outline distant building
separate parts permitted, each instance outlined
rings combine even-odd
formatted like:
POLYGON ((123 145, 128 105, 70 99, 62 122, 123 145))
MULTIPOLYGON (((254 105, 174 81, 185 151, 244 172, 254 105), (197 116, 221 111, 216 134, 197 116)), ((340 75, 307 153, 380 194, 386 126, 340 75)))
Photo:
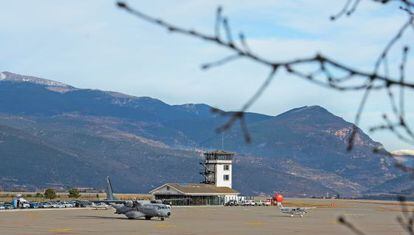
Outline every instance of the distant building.
POLYGON ((49 188, 53 189, 57 192, 65 192, 66 190, 66 188, 64 184, 58 183, 47 183, 45 184, 46 186, 44 190, 45 190, 49 188))
POLYGON ((174 205, 223 205, 226 201, 237 198, 238 192, 228 187, 217 187, 213 185, 203 184, 187 184, 167 183, 149 192, 158 200, 162 200, 170 203, 174 205))
POLYGON ((100 193, 104 191, 100 190, 99 190, 92 187, 76 187, 77 190, 81 193, 100 193))
POLYGON ((203 167, 203 171, 201 173, 205 179, 202 183, 208 184, 212 184, 218 187, 227 187, 232 188, 232 162, 234 154, 232 153, 221 151, 213 151, 211 152, 205 152, 204 154, 205 158, 204 162, 201 163, 203 167))
POLYGON ((187 184, 171 183, 167 183, 154 189, 150 193, 158 200, 163 200, 169 202, 174 205, 221 205, 230 200, 237 200, 239 194, 236 190, 232 189, 232 167, 233 153, 221 151, 215 151, 211 152, 205 152, 204 154, 205 160, 200 164, 204 167, 202 173, 204 180, 200 183, 191 183, 187 184))

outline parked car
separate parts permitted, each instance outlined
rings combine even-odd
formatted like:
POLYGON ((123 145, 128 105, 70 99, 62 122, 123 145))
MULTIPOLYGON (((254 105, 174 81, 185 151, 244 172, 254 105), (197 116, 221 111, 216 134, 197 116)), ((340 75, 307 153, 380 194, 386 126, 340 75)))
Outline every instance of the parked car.
POLYGON ((0 210, 5 210, 6 209, 4 205, 0 205, 0 210))
POLYGON ((238 201, 234 200, 229 200, 226 204, 225 202, 225 206, 238 206, 239 205, 238 201))
POLYGON ((44 202, 40 204, 39 207, 42 208, 50 208, 53 206, 48 202, 44 202))
POLYGON ((14 206, 12 204, 7 203, 5 204, 2 205, 6 208, 4 209, 14 209, 14 206))
POLYGON ((63 201, 58 203, 60 209, 61 208, 67 208, 74 207, 74 204, 69 202, 63 201))
POLYGON ((242 202, 242 205, 245 206, 255 206, 256 204, 254 200, 246 200, 242 202))
POLYGON ((68 202, 66 204, 65 202, 65 206, 68 208, 72 208, 75 207, 74 203, 68 202))
POLYGON ((265 200, 263 200, 257 201, 255 202, 256 206, 270 206, 271 204, 271 200, 269 199, 265 200))
POLYGON ((266 199, 268 200, 264 201, 264 205, 267 206, 271 206, 272 204, 271 199, 266 199))
POLYGON ((40 207, 40 203, 35 202, 31 202, 33 203, 30 203, 30 208, 39 208, 40 207))
POLYGON ((24 202, 22 203, 20 208, 24 209, 29 208, 30 208, 30 203, 26 202, 24 202))
POLYGON ((88 201, 76 201, 75 206, 76 207, 87 207, 92 205, 92 203, 88 201))
POLYGON ((261 201, 255 201, 255 205, 258 206, 265 206, 265 205, 264 201, 260 200, 261 201))

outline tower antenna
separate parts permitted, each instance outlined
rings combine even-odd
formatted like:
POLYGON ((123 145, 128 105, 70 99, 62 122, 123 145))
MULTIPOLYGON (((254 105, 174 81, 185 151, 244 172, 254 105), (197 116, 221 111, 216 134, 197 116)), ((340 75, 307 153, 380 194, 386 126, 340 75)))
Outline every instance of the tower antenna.
POLYGON ((221 149, 224 150, 224 134, 223 132, 221 138, 222 142, 221 140, 222 143, 220 144, 222 144, 221 149))

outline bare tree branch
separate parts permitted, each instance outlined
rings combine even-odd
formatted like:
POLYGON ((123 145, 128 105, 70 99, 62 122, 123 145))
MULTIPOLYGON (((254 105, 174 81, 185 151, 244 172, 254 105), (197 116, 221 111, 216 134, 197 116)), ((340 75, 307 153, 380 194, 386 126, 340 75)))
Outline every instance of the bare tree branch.
MULTIPOLYGON (((211 111, 223 116, 228 116, 228 121, 216 129, 219 132, 229 130, 238 120, 245 140, 250 143, 251 139, 245 120, 245 113, 259 98, 275 78, 277 71, 282 69, 295 77, 301 78, 321 86, 340 91, 364 91, 355 117, 355 121, 348 142, 348 151, 353 148, 355 139, 358 133, 358 126, 369 96, 373 90, 384 90, 390 103, 392 112, 392 120, 386 113, 382 116, 384 123, 370 128, 371 132, 383 130, 391 131, 400 140, 414 145, 414 132, 407 123, 405 110, 406 104, 405 94, 407 89, 414 92, 414 83, 407 81, 406 76, 406 68, 409 46, 404 46, 399 67, 399 77, 393 77, 390 72, 389 55, 409 29, 414 30, 414 2, 410 0, 370 0, 370 1, 383 4, 396 3, 400 5, 401 12, 407 15, 407 19, 390 39, 376 59, 371 72, 355 68, 319 53, 311 57, 307 57, 281 61, 271 60, 259 55, 250 49, 244 34, 240 33, 235 38, 230 26, 228 18, 224 16, 222 7, 217 8, 213 34, 205 33, 175 25, 158 18, 147 15, 129 6, 123 2, 117 2, 118 6, 140 19, 165 29, 171 32, 181 34, 215 44, 230 51, 231 55, 212 62, 203 64, 201 69, 209 69, 229 63, 239 59, 246 59, 270 69, 269 75, 256 91, 237 112, 225 112, 215 108, 211 111), (311 71, 303 70, 304 65, 313 67, 311 71), (397 88, 398 95, 393 94, 397 88)), ((405 198, 399 197, 403 213, 397 220, 407 233, 414 234, 414 212, 409 212, 406 207, 405 198)), ((338 13, 331 16, 331 20, 337 20, 344 16, 349 16, 355 13, 362 0, 345 0, 345 3, 338 13)), ((338 218, 338 222, 350 229, 354 233, 360 235, 365 234, 342 216, 338 218)), ((414 173, 414 169, 398 162, 395 165, 406 172, 414 173)), ((374 148, 374 152, 394 158, 392 154, 384 150, 374 148)))
MULTIPOLYGON (((219 113, 217 109, 212 110, 221 115, 230 116, 229 120, 216 130, 223 131, 229 129, 236 121, 241 120, 241 125, 244 117, 243 113, 249 109, 269 85, 272 80, 277 70, 284 69, 287 73, 319 85, 340 91, 359 90, 363 90, 364 94, 359 107, 355 116, 355 125, 349 139, 348 150, 352 149, 354 140, 357 133, 357 127, 366 102, 369 96, 371 90, 385 89, 392 104, 393 111, 398 118, 399 128, 403 128, 408 137, 414 141, 413 131, 410 129, 405 120, 404 109, 404 89, 414 90, 414 83, 407 81, 404 76, 405 70, 405 64, 407 59, 408 49, 404 50, 403 55, 403 61, 400 67, 400 78, 390 77, 387 59, 389 52, 409 28, 414 28, 413 24, 414 18, 412 12, 414 5, 413 1, 405 0, 372 0, 370 1, 386 4, 392 2, 396 2, 401 4, 402 12, 406 12, 408 19, 399 29, 383 49, 376 61, 372 72, 361 70, 337 61, 324 55, 319 53, 312 57, 308 57, 282 61, 273 61, 254 53, 247 45, 246 39, 244 33, 239 33, 238 44, 234 39, 232 31, 227 17, 223 16, 223 11, 221 7, 217 7, 214 29, 214 34, 203 33, 192 29, 187 29, 148 15, 131 7, 123 2, 118 2, 117 5, 124 10, 140 19, 165 29, 171 32, 184 35, 213 43, 232 52, 231 55, 210 63, 203 64, 201 69, 208 69, 226 64, 239 59, 248 59, 255 63, 269 67, 272 71, 269 76, 250 99, 241 107, 240 111, 228 113, 220 111, 219 113), (395 97, 392 92, 393 87, 400 87, 399 106, 397 110, 395 97), (301 66, 306 65, 316 66, 314 71, 302 71, 301 66), (382 65, 384 68, 385 74, 378 73, 382 65), (224 32, 225 37, 221 37, 221 32, 224 32), (346 74, 344 77, 337 74, 346 74), (351 85, 348 81, 354 81, 351 85)), ((347 0, 343 8, 335 15, 330 18, 334 21, 344 15, 350 15, 354 13, 362 0, 347 0)), ((383 130, 395 130, 395 126, 387 124, 375 127, 371 129, 372 131, 383 130)), ((249 133, 244 133, 246 142, 250 139, 249 133)), ((242 128, 243 132, 247 131, 247 128, 242 128)))
POLYGON ((353 225, 353 224, 346 220, 347 219, 343 216, 339 216, 341 217, 337 217, 339 218, 337 219, 339 223, 347 227, 348 228, 354 233, 358 235, 365 235, 365 233, 364 233, 353 225))

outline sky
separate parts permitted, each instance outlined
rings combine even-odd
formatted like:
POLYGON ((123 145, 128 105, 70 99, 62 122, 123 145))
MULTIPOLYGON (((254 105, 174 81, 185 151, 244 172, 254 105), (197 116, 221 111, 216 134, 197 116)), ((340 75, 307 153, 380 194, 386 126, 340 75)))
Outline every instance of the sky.
MULTIPOLYGON (((247 60, 239 60, 226 65, 205 71, 200 69, 200 65, 230 55, 229 51, 206 42, 171 33, 142 21, 117 8, 113 0, 16 0, 10 1, 0 0, 0 71, 6 71, 64 82, 76 87, 116 91, 137 96, 148 96, 159 99, 169 104, 204 103, 226 110, 238 110, 261 84, 270 69, 247 60)), ((138 1, 128 0, 129 5, 151 15, 160 17, 174 24, 213 34, 215 11, 220 4, 230 20, 231 27, 235 34, 242 31, 247 37, 247 41, 253 51, 271 60, 285 60, 311 56, 320 52, 349 65, 370 71, 381 50, 406 19, 396 4, 385 7, 370 1, 363 1, 354 15, 331 22, 328 17, 340 10, 346 0, 299 0, 293 1, 271 0, 226 0, 166 0, 138 1)), ((357 92, 340 92, 324 88, 281 72, 249 111, 272 115, 276 115, 293 108, 309 105, 319 105, 352 123, 363 93, 357 92)), ((381 114, 391 112, 384 92, 374 92, 368 101, 360 126, 366 132, 370 126, 382 123, 381 114)), ((370 135, 373 139, 382 142, 389 150, 410 149, 414 147, 400 141, 392 134, 385 132, 377 132, 370 135)), ((412 107, 407 107, 407 120, 413 120, 414 114, 412 107)), ((398 64, 399 53, 390 56, 390 64, 398 64)), ((410 58, 408 62, 408 74, 413 72, 414 61, 410 58)), ((403 42, 412 41, 414 36, 411 32, 403 37, 403 42)), ((396 51, 400 52, 402 45, 397 44, 396 51)), ((408 93, 407 100, 414 97, 408 93)))

